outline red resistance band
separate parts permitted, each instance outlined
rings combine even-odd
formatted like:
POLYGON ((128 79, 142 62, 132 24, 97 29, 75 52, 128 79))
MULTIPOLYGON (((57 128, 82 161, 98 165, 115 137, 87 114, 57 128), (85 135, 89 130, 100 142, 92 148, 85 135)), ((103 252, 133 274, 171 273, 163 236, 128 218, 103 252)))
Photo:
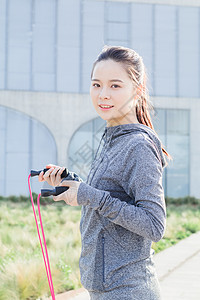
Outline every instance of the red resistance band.
POLYGON ((46 272, 48 280, 50 290, 52 298, 52 300, 55 300, 55 296, 54 291, 52 277, 50 267, 49 259, 48 254, 45 237, 42 221, 40 209, 40 202, 39 202, 41 194, 38 195, 37 202, 38 211, 40 224, 42 233, 45 250, 45 254, 44 251, 40 234, 38 223, 33 200, 31 188, 30 181, 31 173, 28 177, 28 183, 31 200, 32 204, 33 210, 34 215, 37 228, 37 231, 39 239, 42 252, 45 265, 46 272), (46 253, 46 258, 45 256, 46 253))

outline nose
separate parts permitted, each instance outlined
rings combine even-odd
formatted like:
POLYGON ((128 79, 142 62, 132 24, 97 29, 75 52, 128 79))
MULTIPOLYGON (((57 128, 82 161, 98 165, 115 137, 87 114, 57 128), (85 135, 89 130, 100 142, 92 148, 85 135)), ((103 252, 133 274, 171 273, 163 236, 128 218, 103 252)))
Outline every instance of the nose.
POLYGON ((100 99, 110 99, 110 95, 107 89, 106 88, 102 88, 100 91, 99 96, 100 99))

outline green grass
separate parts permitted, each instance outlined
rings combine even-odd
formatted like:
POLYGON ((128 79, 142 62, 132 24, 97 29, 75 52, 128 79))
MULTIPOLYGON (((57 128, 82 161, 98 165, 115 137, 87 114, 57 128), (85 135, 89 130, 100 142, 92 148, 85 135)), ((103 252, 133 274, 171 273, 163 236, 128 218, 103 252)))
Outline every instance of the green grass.
POLYGON ((164 236, 164 238, 158 242, 153 244, 152 248, 156 251, 154 252, 157 253, 177 243, 181 240, 189 236, 193 233, 200 231, 200 204, 184 204, 180 205, 168 204, 167 207, 167 221, 166 230, 164 236))
MULTIPOLYGON (((25 198, 21 198, 21 203, 17 197, 9 199, 0 198, 0 296, 0 300, 8 300, 43 299, 50 295, 42 254, 39 243, 32 207, 30 204, 30 199, 25 198)), ((63 202, 53 202, 53 200, 48 200, 50 205, 42 205, 41 210, 52 274, 55 292, 57 294, 67 290, 74 289, 81 287, 79 269, 79 261, 81 242, 79 227, 79 223, 81 212, 81 207, 69 207, 63 202)), ((200 230, 200 204, 197 200, 191 204, 187 204, 188 200, 181 201, 167 200, 167 226, 164 238, 157 243, 153 243, 153 247, 157 253, 175 244, 179 241, 200 230), (185 204, 178 205, 180 202, 185 204)))
MULTIPOLYGON (((42 296, 49 296, 49 290, 47 278, 41 250, 35 224, 32 207, 29 203, 24 202, 20 203, 14 203, 10 201, 1 201, 0 204, 0 261, 0 300, 9 300, 38 299, 42 296)), ((71 207, 55 202, 52 205, 42 206, 41 211, 48 251, 53 279, 54 287, 56 293, 81 287, 78 263, 80 252, 80 240, 79 223, 81 211, 80 207, 71 207)))

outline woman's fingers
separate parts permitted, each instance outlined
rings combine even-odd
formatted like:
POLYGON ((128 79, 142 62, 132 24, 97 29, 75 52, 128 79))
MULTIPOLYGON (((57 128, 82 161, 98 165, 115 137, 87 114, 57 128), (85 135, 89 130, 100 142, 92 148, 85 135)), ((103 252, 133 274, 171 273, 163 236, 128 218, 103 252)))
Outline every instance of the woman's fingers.
POLYGON ((78 206, 79 204, 77 202, 77 195, 79 187, 81 183, 82 182, 79 182, 71 180, 63 180, 65 181, 61 182, 60 186, 65 186, 69 187, 69 189, 61 194, 57 196, 54 196, 53 199, 55 201, 59 201, 64 200, 66 203, 67 204, 71 206, 78 206))
POLYGON ((48 184, 52 185, 53 186, 58 186, 61 181, 61 175, 65 168, 66 167, 55 166, 54 164, 54 166, 48 169, 43 176, 43 179, 48 182, 48 184))
POLYGON ((54 167, 52 168, 59 167, 59 166, 53 164, 50 164, 46 165, 47 170, 48 169, 54 167))
POLYGON ((44 174, 43 170, 42 172, 40 172, 38 179, 41 182, 46 181, 49 185, 54 186, 56 186, 60 184, 61 180, 61 175, 63 172, 65 168, 66 167, 61 167, 56 165, 50 164, 49 164, 45 167, 48 169, 44 174))
POLYGON ((43 178, 46 180, 54 170, 53 166, 52 168, 50 168, 44 173, 43 178))
POLYGON ((60 169, 57 174, 58 175, 60 175, 61 177, 61 175, 65 169, 65 167, 64 167, 60 168, 60 169))
POLYGON ((54 169, 55 168, 51 168, 49 169, 43 174, 43 178, 49 185, 53 186, 52 181, 50 176, 54 169))
POLYGON ((56 167, 50 175, 51 180, 53 185, 55 186, 59 185, 59 184, 61 181, 61 175, 64 169, 65 169, 64 167, 60 168, 62 167, 56 167))
POLYGON ((41 171, 38 177, 39 182, 40 182, 44 181, 43 177, 44 173, 45 172, 41 171))
POLYGON ((55 177, 60 169, 60 167, 55 167, 51 173, 50 176, 53 178, 54 175, 55 177))

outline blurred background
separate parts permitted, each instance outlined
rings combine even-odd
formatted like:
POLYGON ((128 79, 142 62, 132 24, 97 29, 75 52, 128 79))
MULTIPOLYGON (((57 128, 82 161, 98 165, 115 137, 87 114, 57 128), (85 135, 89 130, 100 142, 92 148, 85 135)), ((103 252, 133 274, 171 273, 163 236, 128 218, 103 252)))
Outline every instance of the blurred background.
MULTIPOLYGON (((31 169, 42 169, 49 163, 65 166, 71 171, 76 172, 85 181, 106 123, 97 114, 92 105, 89 94, 90 76, 93 62, 104 45, 120 45, 132 48, 142 56, 148 72, 150 97, 155 109, 152 121, 166 150, 174 157, 164 172, 163 181, 165 196, 172 197, 192 196, 200 198, 199 180, 200 176, 200 62, 200 1, 184 0, 114 1, 92 0, 0 0, 0 146, 0 195, 28 195, 27 177, 31 169)), ((40 185, 35 178, 32 182, 33 191, 38 193, 40 185)))

